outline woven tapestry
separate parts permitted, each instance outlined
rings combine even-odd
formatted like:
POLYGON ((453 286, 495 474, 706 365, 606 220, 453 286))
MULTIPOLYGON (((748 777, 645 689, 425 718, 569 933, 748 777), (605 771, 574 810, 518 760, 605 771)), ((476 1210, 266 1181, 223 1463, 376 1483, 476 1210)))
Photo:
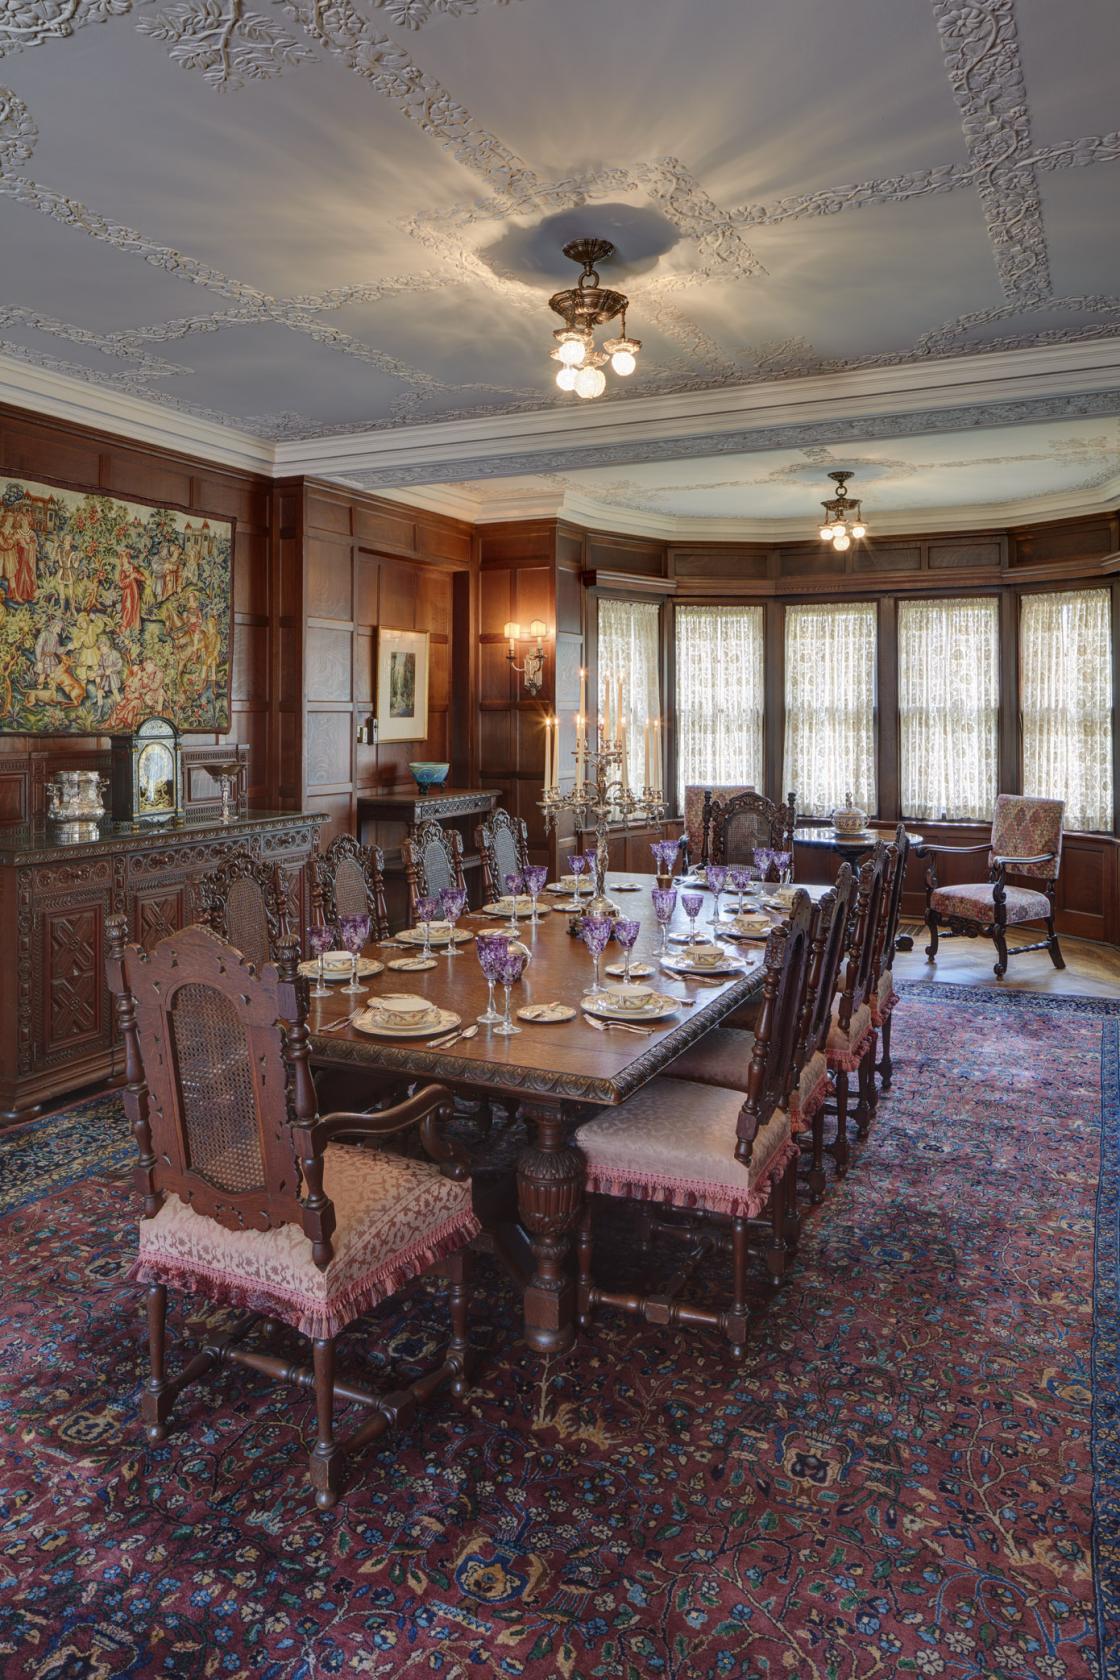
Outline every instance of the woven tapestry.
POLYGON ((127 734, 147 716, 164 715, 183 731, 225 731, 229 726, 233 522, 20 480, 0 480, 0 731, 41 734, 127 734))

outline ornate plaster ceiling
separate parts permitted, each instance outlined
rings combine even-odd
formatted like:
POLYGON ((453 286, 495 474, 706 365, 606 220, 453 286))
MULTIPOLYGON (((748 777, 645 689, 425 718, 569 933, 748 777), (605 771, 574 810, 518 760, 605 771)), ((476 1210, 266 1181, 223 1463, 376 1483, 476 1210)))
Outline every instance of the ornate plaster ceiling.
POLYGON ((855 474, 849 492, 860 496, 873 538, 892 531, 996 525, 1115 506, 1120 497, 1120 419, 1113 417, 893 438, 881 444, 785 449, 456 483, 447 487, 457 511, 480 520, 547 515, 619 530, 686 540, 699 536, 788 541, 815 535, 822 498, 835 492, 827 473, 841 467, 855 474))
POLYGON ((809 389, 865 394, 848 418, 822 406, 725 429, 720 453, 1115 413, 1120 330, 1116 213, 1120 205, 1120 134, 1113 74, 1120 33, 1114 0, 852 0, 842 10, 803 0, 533 0, 4 0, 0 7, 0 352, 5 393, 48 388, 136 426, 158 411, 237 431, 277 465, 384 486, 712 453, 711 426, 629 429, 602 455, 604 417, 689 396, 710 417, 715 395, 809 389), (585 230, 614 237, 621 257, 603 277, 631 293, 631 327, 645 343, 639 374, 588 406, 554 391, 547 295, 571 276, 559 246, 585 230), (1075 350, 1076 379, 1016 389, 1012 359, 1075 350), (957 394, 924 411, 918 388, 935 367, 957 394), (883 397, 895 369, 911 394, 900 408, 883 397), (379 453, 387 433, 409 446, 379 453))

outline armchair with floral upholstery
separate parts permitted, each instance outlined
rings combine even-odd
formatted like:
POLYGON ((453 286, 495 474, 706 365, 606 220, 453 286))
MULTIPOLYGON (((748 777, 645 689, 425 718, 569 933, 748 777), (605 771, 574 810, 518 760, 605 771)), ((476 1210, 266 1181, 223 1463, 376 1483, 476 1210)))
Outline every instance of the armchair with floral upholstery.
POLYGON ((935 961, 940 938, 959 936, 992 938, 998 955, 994 970, 997 979, 1006 973, 1009 951, 1006 939, 1007 928, 1040 921, 1046 922, 1047 938, 1014 948, 1014 954, 1046 949, 1057 969, 1065 967, 1054 924, 1054 895, 1061 864, 1063 801, 1054 799, 1000 793, 996 800, 990 841, 966 847, 922 845, 921 854, 932 860, 927 871, 926 920, 931 935, 925 956, 935 961), (940 886, 936 872, 936 857, 988 853, 988 881, 940 886), (1034 886, 1012 885, 1005 880, 1008 873, 1035 882, 1034 886))

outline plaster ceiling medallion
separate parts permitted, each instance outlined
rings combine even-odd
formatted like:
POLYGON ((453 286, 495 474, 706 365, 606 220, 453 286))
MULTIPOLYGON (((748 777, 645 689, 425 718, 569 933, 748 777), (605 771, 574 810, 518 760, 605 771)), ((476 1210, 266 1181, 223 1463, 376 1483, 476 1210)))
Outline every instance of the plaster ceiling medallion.
POLYGON ((557 346, 550 355, 561 364, 555 380, 559 389, 589 400, 602 395, 607 383, 603 368, 608 362, 615 373, 623 378, 634 373, 641 341, 628 337, 625 323, 629 300, 623 293, 601 287, 594 264, 612 258, 616 247, 609 240, 586 237, 566 243, 563 254, 583 267, 575 286, 552 295, 548 306, 565 321, 564 327, 553 331, 557 346), (621 317, 621 333, 603 341, 602 349, 596 348, 594 331, 617 317, 621 317))
POLYGON ((863 519, 860 500, 847 495, 848 481, 852 475, 852 469, 831 471, 828 475, 836 485, 836 493, 822 502, 825 512, 825 519, 819 530, 820 540, 830 543, 836 552, 845 552, 853 541, 860 541, 868 534, 863 519))

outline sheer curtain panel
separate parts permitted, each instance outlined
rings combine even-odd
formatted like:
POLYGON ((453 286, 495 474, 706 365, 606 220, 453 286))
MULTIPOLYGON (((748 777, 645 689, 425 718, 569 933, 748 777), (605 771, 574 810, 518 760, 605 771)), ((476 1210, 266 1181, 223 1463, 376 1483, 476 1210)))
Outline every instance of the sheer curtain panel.
MULTIPOLYGON (((644 732, 647 721, 661 718, 659 611, 657 602, 600 600, 598 614, 598 707, 600 716, 605 712, 606 684, 622 680, 624 709, 628 724, 628 767, 632 788, 640 788, 644 781, 644 732)), ((613 714, 616 689, 611 687, 611 709, 613 714)))
POLYGON ((764 649, 764 610, 760 607, 689 606, 676 608, 676 662, 679 807, 682 811, 686 785, 750 785, 763 788, 764 649))
POLYGON ((1108 832, 1113 826, 1111 625, 1109 591, 1102 589, 1025 595, 1020 606, 1020 700, 1022 731, 1023 792, 1028 795, 1064 799, 1064 828, 1108 832))
POLYGON ((785 614, 785 743, 783 791, 794 790, 799 814, 827 816, 851 794, 858 805, 874 814, 877 799, 875 726, 877 629, 875 605, 866 603, 790 606, 785 614))
POLYGON ((902 813, 909 819, 991 819, 998 779, 999 666, 999 606, 994 597, 901 602, 898 609, 898 701, 902 813))

